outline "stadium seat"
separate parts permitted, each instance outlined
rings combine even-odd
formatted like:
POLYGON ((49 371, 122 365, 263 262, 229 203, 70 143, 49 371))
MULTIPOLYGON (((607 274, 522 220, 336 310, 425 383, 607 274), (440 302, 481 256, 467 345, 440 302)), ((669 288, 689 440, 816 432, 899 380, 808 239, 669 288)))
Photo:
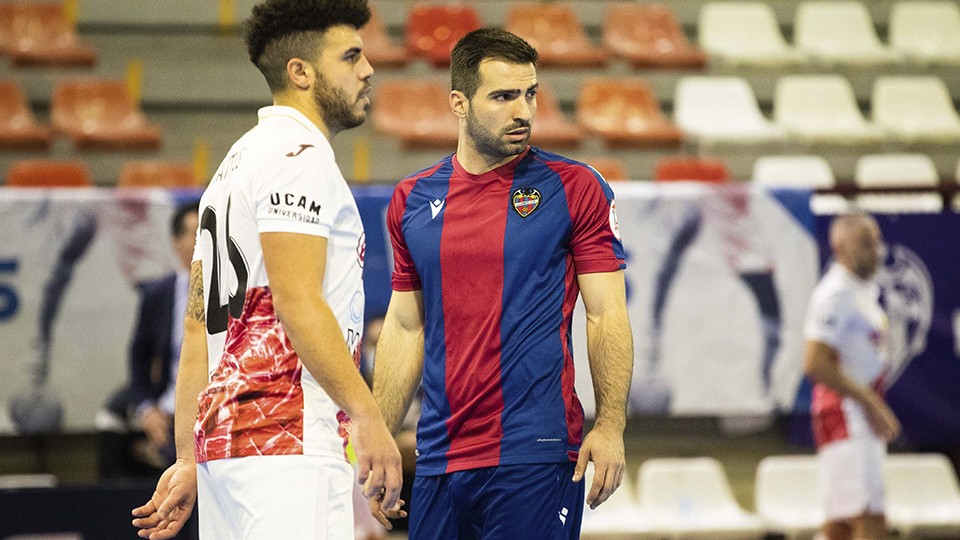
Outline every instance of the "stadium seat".
POLYGON ((787 456, 769 456, 762 459, 758 465, 755 480, 755 499, 756 511, 763 521, 768 532, 781 534, 790 539, 812 536, 825 520, 819 482, 819 467, 817 455, 789 455, 787 456))
POLYGON ((947 143, 960 142, 960 116, 954 106, 948 88, 940 78, 929 76, 880 76, 874 82, 872 97, 872 117, 875 122, 887 130, 894 138, 907 143, 924 142, 947 143))
POLYGON ((391 67, 402 67, 407 65, 409 58, 407 49, 395 44, 388 34, 376 10, 371 7, 371 17, 368 22, 359 32, 363 42, 363 52, 367 59, 375 69, 391 67))
POLYGON ((913 61, 924 64, 931 63, 941 63, 956 64, 960 63, 960 8, 955 1, 921 1, 905 2, 901 1, 893 5, 890 17, 889 28, 890 46, 903 53, 913 61))
POLYGON ((449 100, 449 83, 438 79, 424 80, 395 79, 379 82, 375 87, 372 115, 374 128, 379 132, 397 137, 406 146, 420 145, 449 149, 456 148, 459 128, 457 118, 450 109, 449 100))
POLYGON ((783 156, 761 156, 754 162, 752 177, 752 182, 771 187, 791 187, 816 189, 821 188, 832 188, 835 184, 835 177, 829 163, 823 157, 814 155, 785 155, 783 156))
POLYGON ((868 65, 898 61, 900 54, 881 43, 878 37, 869 12, 864 4, 854 1, 813 1, 799 3, 794 24, 794 33, 796 46, 822 62, 830 64, 868 65))
POLYGON ((97 60, 96 51, 81 41, 72 22, 67 17, 62 6, 57 3, 15 3, 9 8, 9 35, 7 45, 7 50, 14 66, 73 67, 90 67, 95 65, 97 60))
POLYGON ((636 69, 700 69, 706 66, 706 55, 701 49, 689 42, 674 14, 668 6, 661 4, 615 3, 606 9, 602 32, 604 45, 612 53, 625 59, 636 69))
POLYGON ((161 145, 162 135, 160 128, 147 123, 139 106, 130 96, 124 81, 103 79, 79 79, 56 83, 51 99, 51 122, 54 129, 69 136, 77 149, 119 149, 132 150, 157 149, 161 145))
POLYGON ((953 468, 947 458, 939 454, 892 454, 887 456, 884 466, 884 475, 886 487, 886 512, 888 524, 901 533, 901 537, 909 538, 920 537, 955 538, 960 537, 960 486, 953 468))
POLYGON ((604 177, 603 178, 609 182, 615 182, 619 181, 630 180, 631 176, 624 162, 616 158, 608 157, 594 157, 583 160, 604 177))
POLYGON ((556 147, 570 147, 578 145, 582 142, 583 135, 578 126, 564 115, 551 89, 544 81, 540 79, 537 94, 537 110, 531 142, 536 145, 547 148, 556 147))
POLYGON ((714 183, 724 183, 732 180, 729 171, 723 160, 689 157, 665 157, 657 161, 654 170, 653 179, 658 182, 691 181, 714 183))
POLYGON ((849 81, 841 75, 793 75, 781 77, 777 82, 774 101, 774 121, 791 135, 805 142, 850 143, 879 143, 884 137, 883 130, 864 119, 857 104, 853 89, 849 81))
POLYGON ((781 32, 773 8, 766 2, 713 2, 704 4, 699 15, 698 25, 699 43, 708 54, 730 64, 742 64, 776 66, 796 64, 806 60, 805 55, 787 43, 781 32))
POLYGON ((651 524, 655 534, 675 538, 707 538, 713 540, 728 538, 744 539, 749 538, 761 538, 765 530, 759 517, 742 509, 734 498, 722 465, 716 459, 704 457, 700 458, 654 458, 644 461, 639 471, 640 507, 654 519, 651 524))
POLYGON ((621 147, 677 147, 682 142, 683 134, 663 113, 649 86, 643 79, 635 78, 588 79, 582 84, 577 103, 577 122, 585 129, 603 138, 607 146, 616 148, 621 147))
POLYGON ((428 3, 417 3, 410 9, 406 26, 406 47, 412 54, 422 57, 435 67, 445 67, 449 65, 451 52, 456 43, 465 35, 471 31, 480 28, 482 24, 479 14, 472 6, 461 2, 432 4, 428 3))
POLYGON ((52 137, 51 131, 37 123, 20 87, 15 81, 0 79, 0 150, 48 149, 50 145, 52 137))
POLYGON ((67 188, 92 186, 91 176, 88 168, 85 163, 77 161, 43 160, 20 160, 12 163, 7 173, 5 187, 38 188, 67 188))
POLYGON ((156 160, 139 160, 126 163, 121 167, 117 187, 129 188, 157 187, 179 189, 187 189, 199 187, 193 165, 179 162, 156 160))
POLYGON ((522 3, 512 5, 507 11, 505 29, 527 40, 537 51, 539 55, 538 65, 548 67, 600 67, 606 65, 608 58, 607 52, 590 41, 571 6, 565 3, 522 3))
POLYGON ((863 188, 930 188, 929 192, 897 194, 864 193, 857 196, 857 204, 865 210, 880 213, 926 213, 942 211, 943 203, 941 195, 934 191, 939 183, 939 175, 931 158, 923 154, 879 154, 861 156, 856 165, 854 180, 857 186, 863 188))
POLYGON ((674 105, 674 120, 685 134, 695 137, 704 143, 727 142, 747 144, 782 140, 785 136, 783 130, 769 121, 762 115, 752 88, 745 79, 738 77, 714 77, 693 76, 682 78, 676 86, 674 105))

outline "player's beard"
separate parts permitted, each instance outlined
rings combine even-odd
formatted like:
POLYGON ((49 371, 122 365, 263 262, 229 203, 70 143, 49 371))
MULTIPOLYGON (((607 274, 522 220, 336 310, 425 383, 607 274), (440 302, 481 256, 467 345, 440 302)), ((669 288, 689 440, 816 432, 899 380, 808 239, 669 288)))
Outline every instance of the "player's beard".
POLYGON ((528 129, 523 141, 515 143, 507 141, 505 137, 507 132, 523 127, 532 128, 531 122, 520 122, 512 124, 498 133, 494 133, 487 129, 474 115, 472 108, 468 108, 466 119, 466 131, 478 152, 482 155, 494 158, 498 161, 521 153, 526 149, 532 130, 528 129))
POLYGON ((366 115, 365 109, 358 113, 354 113, 354 107, 360 99, 359 95, 352 101, 346 96, 342 90, 333 87, 318 71, 318 78, 314 93, 315 100, 325 124, 332 134, 361 125, 365 121, 366 115))

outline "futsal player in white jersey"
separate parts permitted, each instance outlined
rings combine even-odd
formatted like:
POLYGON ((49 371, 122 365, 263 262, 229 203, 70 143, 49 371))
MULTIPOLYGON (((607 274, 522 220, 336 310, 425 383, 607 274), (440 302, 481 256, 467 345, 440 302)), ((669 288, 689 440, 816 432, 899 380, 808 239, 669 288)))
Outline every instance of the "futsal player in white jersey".
POLYGON ((827 540, 875 540, 886 538, 882 465, 886 452, 886 443, 898 436, 901 425, 883 398, 883 379, 886 368, 884 350, 887 331, 887 319, 878 301, 879 287, 871 281, 881 259, 882 241, 877 222, 867 214, 853 213, 836 217, 831 224, 829 239, 835 261, 814 290, 805 324, 806 351, 805 368, 807 374, 815 383, 811 410, 821 469, 821 483, 826 520, 821 533, 827 540))
POLYGON ((343 456, 348 432, 357 452, 365 495, 382 494, 384 502, 396 508, 401 481, 400 454, 359 371, 364 302, 362 280, 364 234, 357 207, 337 165, 329 138, 364 121, 372 73, 357 32, 371 17, 366 0, 269 0, 255 7, 245 35, 250 58, 267 79, 274 105, 259 110, 259 123, 236 142, 223 161, 202 198, 177 389, 176 420, 177 462, 163 474, 149 503, 133 511, 140 536, 157 540, 174 536, 199 499, 201 539, 353 539, 352 498, 354 472, 343 456))

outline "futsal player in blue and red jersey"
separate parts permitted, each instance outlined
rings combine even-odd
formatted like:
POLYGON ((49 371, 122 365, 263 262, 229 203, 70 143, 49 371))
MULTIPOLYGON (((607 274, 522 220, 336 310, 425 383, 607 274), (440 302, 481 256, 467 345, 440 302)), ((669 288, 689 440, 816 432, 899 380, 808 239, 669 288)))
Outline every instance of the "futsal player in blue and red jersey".
MULTIPOLYGON (((633 360, 631 335, 625 303, 624 262, 612 191, 600 175, 589 166, 528 145, 537 105, 536 51, 522 39, 502 30, 482 29, 465 36, 452 51, 450 106, 460 125, 457 153, 402 181, 396 188, 387 217, 394 253, 393 293, 376 352, 373 392, 389 426, 396 430, 422 378, 422 410, 417 433, 417 465, 410 511, 410 539, 578 539, 584 501, 583 477, 588 461, 594 461, 595 475, 585 502, 596 508, 619 487, 624 471, 623 429, 633 360), (597 408, 595 427, 583 438, 583 410, 575 392, 570 319, 579 293, 586 308, 588 350, 597 408)), ((382 522, 392 515, 373 499, 370 508, 382 522)))

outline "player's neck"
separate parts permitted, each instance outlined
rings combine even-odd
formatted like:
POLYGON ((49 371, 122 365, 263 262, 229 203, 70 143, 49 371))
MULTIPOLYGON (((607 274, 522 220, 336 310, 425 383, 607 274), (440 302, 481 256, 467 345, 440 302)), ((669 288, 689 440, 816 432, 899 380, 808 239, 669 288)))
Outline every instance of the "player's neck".
POLYGON ((305 93, 300 93, 281 93, 273 95, 273 104, 277 106, 287 106, 295 109, 301 113, 319 129, 329 141, 337 133, 332 133, 326 124, 314 100, 305 93))
POLYGON ((464 170, 473 175, 480 175, 497 168, 515 159, 518 155, 511 155, 506 157, 496 156, 492 156, 482 153, 475 148, 466 137, 461 137, 458 143, 456 157, 458 162, 464 170))

